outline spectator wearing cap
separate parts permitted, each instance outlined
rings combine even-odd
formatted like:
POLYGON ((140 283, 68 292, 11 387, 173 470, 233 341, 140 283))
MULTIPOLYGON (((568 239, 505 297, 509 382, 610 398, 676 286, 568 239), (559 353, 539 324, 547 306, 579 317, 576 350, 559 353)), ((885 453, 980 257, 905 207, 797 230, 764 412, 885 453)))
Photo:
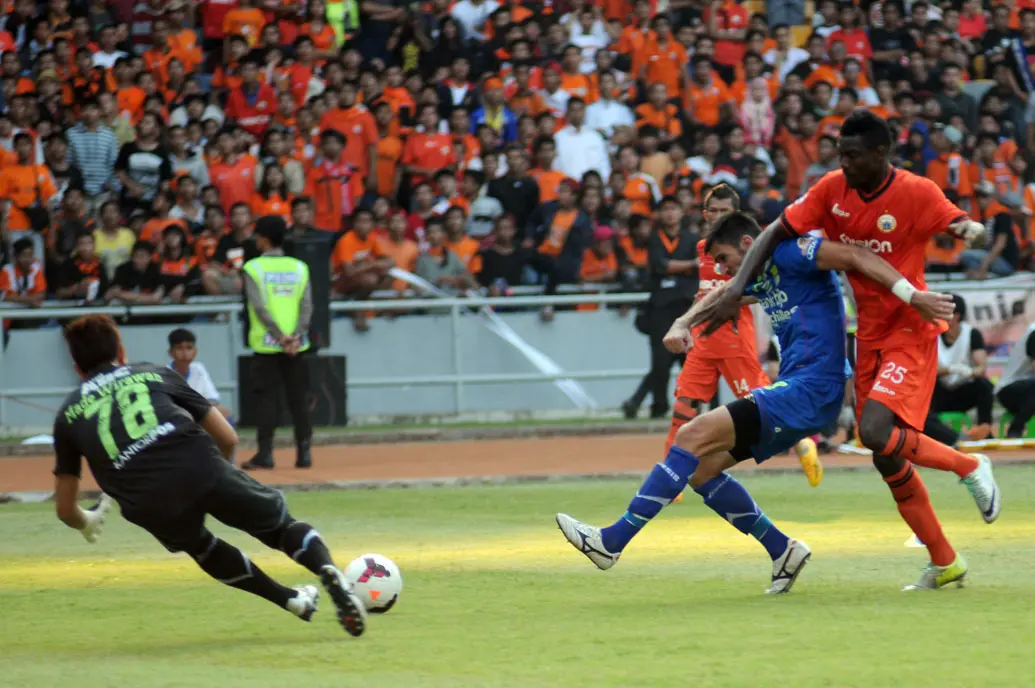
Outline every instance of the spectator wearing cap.
MULTIPOLYGON (((576 204, 577 184, 574 180, 566 179, 560 183, 556 200, 540 205, 530 220, 523 245, 533 251, 529 262, 545 282, 545 295, 555 295, 558 286, 563 283, 575 283, 578 278, 582 257, 592 238, 593 228, 588 217, 576 204)), ((553 316, 553 309, 549 306, 543 309, 543 319, 550 320, 553 316)))
POLYGON ((955 445, 961 438, 958 434, 939 420, 937 414, 944 412, 968 412, 975 408, 977 416, 977 424, 968 431, 963 439, 972 440, 985 440, 991 435, 992 412, 994 400, 993 385, 987 376, 988 357, 983 336, 979 330, 966 323, 966 303, 960 295, 952 294, 956 309, 949 323, 948 330, 940 335, 938 342, 938 376, 933 393, 930 412, 924 428, 924 433, 950 446, 955 445))
POLYGON ((963 142, 963 133, 955 127, 936 124, 931 137, 931 144, 937 156, 927 164, 926 176, 943 190, 950 189, 957 193, 962 203, 967 204, 974 191, 974 183, 970 176, 970 167, 959 151, 963 142))
POLYGON ((610 177, 611 167, 607 143, 597 130, 585 125, 586 107, 584 100, 572 97, 567 104, 566 117, 568 124, 555 135, 558 170, 569 178, 580 179, 589 171, 594 171, 603 178, 610 177))
POLYGON ((967 278, 981 280, 986 279, 990 273, 996 276, 1005 277, 1012 275, 1018 268, 1020 261, 1020 249, 1011 211, 997 200, 995 187, 991 182, 982 181, 975 188, 975 195, 977 220, 984 223, 990 236, 990 242, 987 249, 967 248, 960 255, 960 262, 967 271, 967 278))
POLYGON ((505 104, 502 81, 495 77, 485 80, 483 87, 483 105, 471 114, 471 131, 475 132, 483 125, 490 127, 501 139, 505 143, 515 142, 518 137, 517 118, 511 110, 505 104))

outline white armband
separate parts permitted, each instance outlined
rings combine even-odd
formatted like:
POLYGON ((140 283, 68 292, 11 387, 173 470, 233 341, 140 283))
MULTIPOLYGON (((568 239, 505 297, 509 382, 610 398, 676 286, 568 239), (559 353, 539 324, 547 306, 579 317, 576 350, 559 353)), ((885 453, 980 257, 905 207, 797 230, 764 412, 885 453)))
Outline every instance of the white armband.
POLYGON ((910 304, 914 295, 918 290, 905 278, 901 278, 892 286, 891 290, 893 294, 907 304, 910 304))

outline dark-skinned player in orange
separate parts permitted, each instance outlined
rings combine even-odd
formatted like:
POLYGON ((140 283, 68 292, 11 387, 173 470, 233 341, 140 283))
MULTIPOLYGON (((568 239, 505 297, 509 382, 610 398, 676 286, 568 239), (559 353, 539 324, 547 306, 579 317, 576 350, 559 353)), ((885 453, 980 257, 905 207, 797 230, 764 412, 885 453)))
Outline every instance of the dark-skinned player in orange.
POLYGON ((950 202, 932 181, 890 166, 891 134, 886 122, 871 112, 859 110, 850 115, 841 127, 839 145, 841 169, 827 174, 760 235, 743 261, 733 286, 700 315, 711 330, 737 318, 741 290, 763 267, 781 240, 821 228, 830 240, 866 247, 883 258, 905 276, 890 291, 854 273, 847 274, 858 306, 857 360, 855 382, 856 410, 861 442, 873 452, 873 462, 891 491, 901 515, 929 551, 930 561, 917 582, 905 589, 936 589, 956 581, 960 586, 969 569, 963 557, 956 553, 945 536, 915 465, 955 473, 970 492, 987 524, 997 519, 1002 501, 988 457, 961 453, 921 434, 937 376, 937 338, 946 328, 945 322, 926 323, 907 305, 918 290, 925 290, 924 251, 929 238, 944 231, 972 243, 985 236, 985 226, 970 220, 966 213, 950 202))
MULTIPOLYGON (((748 396, 753 389, 769 385, 771 381, 759 363, 753 317, 749 307, 744 306, 738 328, 727 324, 707 337, 702 336, 704 326, 695 329, 695 347, 688 353, 676 383, 675 401, 665 452, 670 449, 678 429, 696 417, 717 392, 719 377, 723 378, 738 399, 748 396)), ((730 280, 731 276, 718 270, 714 260, 704 248, 711 230, 721 218, 739 209, 740 199, 736 191, 726 184, 720 183, 708 191, 703 202, 704 236, 697 245, 699 284, 696 300, 700 300, 720 285, 730 280)), ((796 445, 795 449, 810 485, 818 486, 822 479, 823 471, 814 440, 804 439, 796 445)), ((681 501, 682 494, 675 501, 681 501)))

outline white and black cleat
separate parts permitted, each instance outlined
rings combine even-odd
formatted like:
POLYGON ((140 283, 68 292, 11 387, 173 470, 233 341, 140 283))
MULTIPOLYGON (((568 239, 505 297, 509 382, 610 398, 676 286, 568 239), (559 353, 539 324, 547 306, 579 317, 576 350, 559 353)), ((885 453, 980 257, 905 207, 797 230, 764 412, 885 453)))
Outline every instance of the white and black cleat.
POLYGON ((363 604, 357 596, 353 593, 351 585, 341 572, 333 566, 329 565, 322 568, 321 575, 321 581, 337 609, 338 618, 339 622, 346 632, 355 637, 361 636, 364 632, 367 618, 367 613, 363 604))
POLYGON ((300 586, 295 588, 296 596, 288 600, 286 607, 293 614, 304 621, 309 622, 317 610, 319 597, 320 593, 317 587, 310 585, 300 586))
POLYGON ((960 480, 967 488, 981 512, 984 521, 990 524, 998 518, 1001 508, 1001 493, 994 477, 992 463, 988 456, 981 454, 971 455, 979 461, 978 468, 960 480))
POLYGON ((800 573, 811 557, 811 549, 803 542, 794 539, 788 541, 788 546, 784 553, 773 562, 773 569, 770 587, 766 590, 766 594, 784 594, 790 591, 800 573))
POLYGON ((600 529, 581 522, 566 514, 557 514, 556 521, 559 528, 571 545, 581 552, 601 570, 606 570, 612 567, 618 560, 621 553, 611 553, 603 546, 600 529))

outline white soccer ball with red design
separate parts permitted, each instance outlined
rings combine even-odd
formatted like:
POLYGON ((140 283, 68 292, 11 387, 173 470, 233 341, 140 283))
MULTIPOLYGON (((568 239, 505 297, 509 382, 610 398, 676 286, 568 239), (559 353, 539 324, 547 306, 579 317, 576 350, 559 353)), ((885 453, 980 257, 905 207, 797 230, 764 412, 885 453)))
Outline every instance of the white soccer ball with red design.
POLYGON ((403 588, 403 582, 400 570, 394 562, 383 555, 372 553, 355 558, 344 570, 344 575, 354 587, 355 592, 364 604, 369 613, 385 613, 395 605, 403 588))

